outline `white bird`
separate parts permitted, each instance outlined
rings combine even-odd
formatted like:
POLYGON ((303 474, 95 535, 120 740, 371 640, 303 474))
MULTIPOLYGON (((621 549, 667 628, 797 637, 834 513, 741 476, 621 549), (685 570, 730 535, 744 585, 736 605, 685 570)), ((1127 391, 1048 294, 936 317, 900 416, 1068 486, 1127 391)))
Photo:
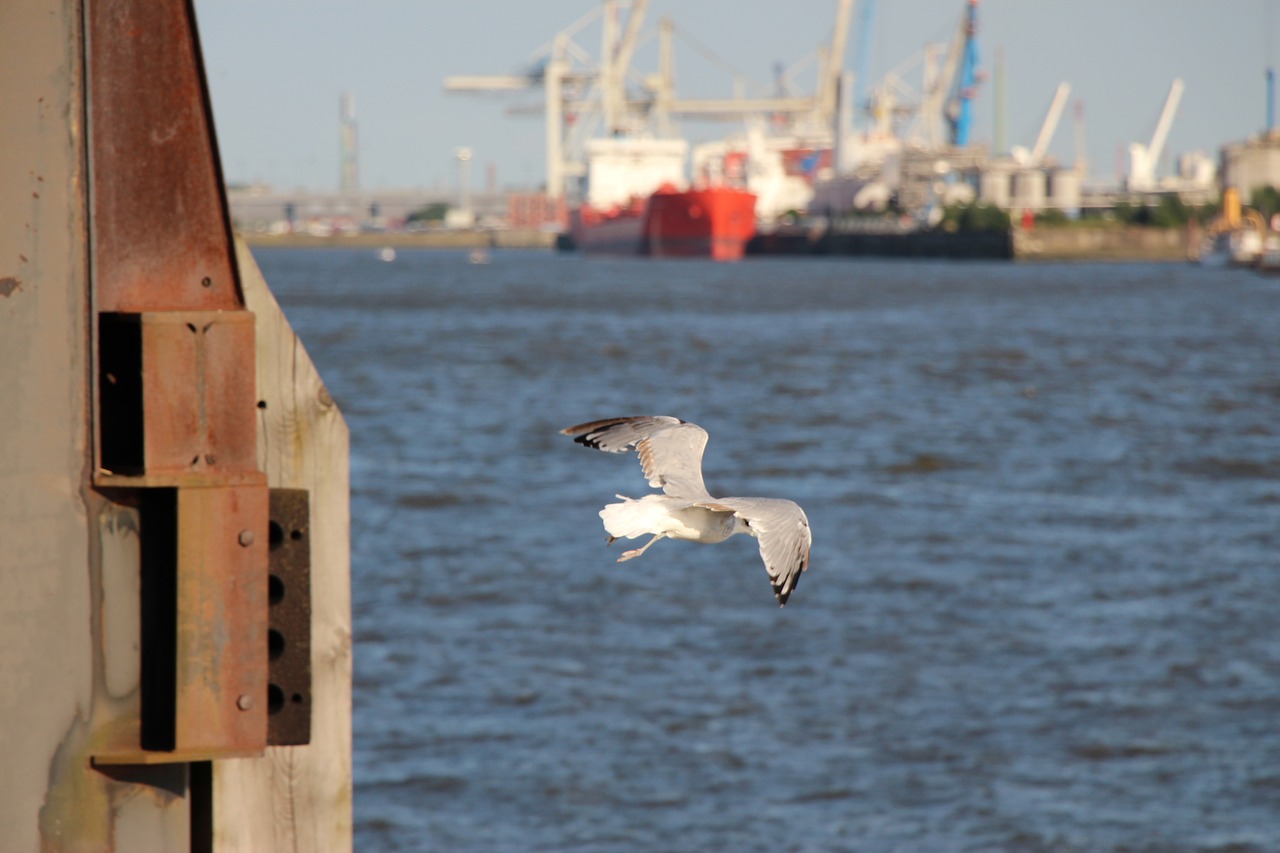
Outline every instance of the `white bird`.
POLYGON ((574 437, 575 443, 613 453, 636 449, 650 487, 661 488, 665 494, 649 494, 637 500, 617 494, 622 503, 608 504, 599 512, 609 536, 608 545, 618 538, 634 538, 651 533, 653 538, 640 548, 624 552, 618 563, 638 557, 660 539, 669 538, 716 544, 740 532, 758 538, 760 552, 779 604, 784 606, 809 562, 812 538, 808 520, 800 506, 789 500, 761 498, 712 498, 704 484, 701 467, 708 434, 703 428, 670 416, 645 416, 606 419, 565 428, 560 433, 574 437))

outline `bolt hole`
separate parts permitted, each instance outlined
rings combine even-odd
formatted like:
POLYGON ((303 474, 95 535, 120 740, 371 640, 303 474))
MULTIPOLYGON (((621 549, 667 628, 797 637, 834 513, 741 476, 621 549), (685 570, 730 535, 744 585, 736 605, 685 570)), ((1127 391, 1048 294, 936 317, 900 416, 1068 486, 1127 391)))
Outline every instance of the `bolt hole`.
POLYGON ((268 643, 269 659, 273 661, 279 659, 284 652, 286 643, 283 634, 271 628, 268 633, 268 643))
POLYGON ((294 693, 291 697, 291 701, 296 704, 301 704, 303 701, 303 696, 298 693, 294 693))
POLYGON ((285 701, 285 695, 282 689, 274 683, 268 685, 268 710, 269 714, 275 714, 284 708, 285 701))
POLYGON ((302 531, 296 529, 291 531, 290 538, 295 541, 300 541, 303 537, 302 531))
POLYGON ((266 410, 267 406, 267 402, 264 400, 259 400, 256 405, 258 409, 266 410))
POLYGON ((278 522, 271 520, 269 523, 269 548, 274 549, 283 543, 284 539, 284 531, 282 527, 278 522))
POLYGON ((283 580, 277 575, 271 574, 269 577, 269 603, 273 605, 282 601, 285 595, 285 586, 283 580))
POLYGON ((197 333, 197 327, 191 323, 187 323, 186 325, 189 330, 193 333, 197 333))
POLYGON ((213 283, 211 277, 204 277, 201 281, 202 286, 207 287, 205 288, 211 287, 213 283))

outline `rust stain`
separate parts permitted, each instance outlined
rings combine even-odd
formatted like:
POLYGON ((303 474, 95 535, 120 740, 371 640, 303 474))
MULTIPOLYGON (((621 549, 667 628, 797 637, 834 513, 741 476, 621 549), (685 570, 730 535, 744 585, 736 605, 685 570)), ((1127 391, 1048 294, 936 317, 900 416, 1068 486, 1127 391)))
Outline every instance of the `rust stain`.
POLYGON ((13 276, 0 277, 0 297, 7 297, 21 288, 21 280, 13 276))

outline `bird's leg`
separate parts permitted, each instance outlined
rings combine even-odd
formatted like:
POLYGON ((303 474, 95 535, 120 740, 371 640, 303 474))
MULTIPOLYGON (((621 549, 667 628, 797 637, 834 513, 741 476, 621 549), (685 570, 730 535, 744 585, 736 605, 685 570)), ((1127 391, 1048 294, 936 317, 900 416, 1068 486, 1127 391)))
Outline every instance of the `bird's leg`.
POLYGON ((606 541, 606 547, 611 546, 616 540, 617 542, 617 537, 609 535, 606 541))
POLYGON ((665 537, 666 533, 658 533, 648 542, 642 548, 631 550, 625 552, 618 558, 617 562, 623 562, 640 556, 647 550, 657 541, 665 537))

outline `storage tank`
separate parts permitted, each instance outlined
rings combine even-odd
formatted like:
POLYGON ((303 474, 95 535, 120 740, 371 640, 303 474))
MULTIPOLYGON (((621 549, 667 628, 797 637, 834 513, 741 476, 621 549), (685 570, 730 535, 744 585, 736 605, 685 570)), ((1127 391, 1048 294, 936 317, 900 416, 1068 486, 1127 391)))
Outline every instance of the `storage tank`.
POLYGON ((1081 202, 1081 180, 1079 172, 1074 169, 1054 169, 1049 173, 1048 190, 1048 205, 1062 211, 1070 216, 1078 215, 1081 202))
POLYGON ((1046 173, 1038 169, 1024 169, 1014 174, 1013 187, 1013 207, 1037 211, 1045 208, 1046 188, 1046 173))
POLYGON ((1011 174, 1003 169, 988 169, 981 173, 979 186, 980 200, 1004 209, 1010 207, 1011 189, 1011 174))

